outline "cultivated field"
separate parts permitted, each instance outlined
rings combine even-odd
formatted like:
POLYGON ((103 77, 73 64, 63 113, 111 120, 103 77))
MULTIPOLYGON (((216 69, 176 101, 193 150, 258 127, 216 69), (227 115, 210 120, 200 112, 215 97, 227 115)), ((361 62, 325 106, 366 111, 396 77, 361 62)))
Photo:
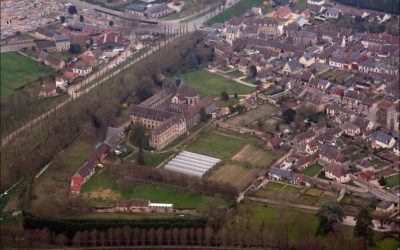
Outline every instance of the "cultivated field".
MULTIPOLYGON (((182 81, 192 86, 197 92, 200 96, 200 98, 204 98, 205 96, 210 95, 213 97, 217 97, 224 91, 231 95, 236 94, 234 93, 241 94, 248 94, 256 90, 255 88, 249 87, 215 74, 209 72, 205 70, 198 70, 191 72, 187 73, 180 76, 182 81)), ((172 77, 171 80, 175 80, 172 77)))
POLYGON ((240 190, 241 190, 246 187, 259 175, 261 171, 257 169, 253 168, 248 168, 237 165, 227 164, 217 170, 210 178, 212 180, 230 183, 231 184, 235 186, 240 190))
POLYGON ((263 104, 265 105, 261 105, 257 108, 236 116, 225 121, 231 125, 238 126, 242 126, 245 124, 255 120, 260 119, 268 115, 273 114, 276 108, 271 105, 267 104, 263 104))
MULTIPOLYGON (((16 52, 9 52, 1 54, 1 84, 6 86, 11 89, 15 89, 22 86, 28 82, 36 80, 41 76, 49 74, 53 69, 44 65, 40 65, 35 61, 21 55, 16 52)), ((2 97, 4 95, 2 92, 2 97)))
POLYGON ((209 156, 218 158, 224 160, 229 160, 247 144, 247 141, 243 138, 230 136, 230 135, 219 132, 219 130, 213 130, 207 132, 203 134, 192 144, 186 148, 187 151, 201 154, 209 156))
POLYGON ((273 151, 268 151, 264 149, 262 149, 251 144, 248 144, 238 153, 231 159, 240 162, 247 163, 261 167, 266 167, 270 165, 274 160, 279 159, 282 155, 283 157, 283 152, 279 151, 271 152, 273 151))

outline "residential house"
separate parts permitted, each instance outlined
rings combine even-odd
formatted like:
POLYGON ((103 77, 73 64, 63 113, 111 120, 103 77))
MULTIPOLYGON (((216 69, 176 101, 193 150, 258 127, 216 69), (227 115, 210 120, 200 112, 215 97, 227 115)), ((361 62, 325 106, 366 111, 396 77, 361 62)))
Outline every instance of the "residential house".
POLYGON ((71 193, 75 194, 79 194, 80 192, 83 179, 83 178, 76 176, 72 176, 71 179, 70 189, 71 193))
POLYGON ((315 63, 315 57, 312 52, 308 52, 304 54, 299 60, 300 64, 304 67, 307 68, 311 66, 311 65, 315 63))
POLYGON ((390 107, 387 111, 387 120, 386 127, 391 130, 397 133, 399 133, 400 127, 400 106, 399 102, 398 102, 394 104, 390 106, 390 107))
POLYGON ((41 52, 39 51, 52 52, 57 51, 57 49, 55 41, 35 41, 36 51, 41 52))
POLYGON ((393 201, 382 201, 376 205, 376 210, 377 212, 381 212, 392 213, 395 209, 395 205, 393 201))
POLYGON ((325 176, 328 178, 335 180, 336 182, 345 183, 350 181, 350 176, 348 171, 338 164, 332 163, 325 168, 325 176))
POLYGON ((38 56, 39 62, 40 63, 44 63, 44 64, 56 69, 59 70, 65 67, 65 62, 62 60, 47 53, 43 51, 41 51, 38 56))
POLYGON ((82 53, 78 57, 78 59, 82 60, 88 63, 89 63, 89 65, 93 68, 97 67, 99 62, 99 61, 95 56, 89 55, 91 54, 90 51, 82 53))
POLYGON ((301 64, 297 58, 293 58, 285 64, 282 70, 283 72, 291 74, 295 74, 300 73, 303 69, 301 65, 301 64))
POLYGON ((295 177, 295 183, 298 185, 307 186, 305 187, 310 187, 311 185, 311 181, 310 177, 302 174, 296 174, 295 177))
POLYGON ((323 146, 320 151, 319 154, 319 163, 323 165, 328 165, 332 163, 345 167, 347 169, 349 168, 350 160, 350 158, 339 152, 338 149, 332 146, 323 146))
POLYGON ((112 149, 115 150, 118 146, 125 138, 125 134, 122 130, 117 128, 110 127, 107 129, 106 140, 103 142, 112 149))
POLYGON ((318 151, 319 147, 316 141, 315 140, 311 140, 313 141, 308 142, 306 146, 306 152, 310 155, 312 155, 318 151))
POLYGON ((361 134, 361 129, 355 124, 350 122, 346 122, 348 123, 345 123, 340 126, 341 128, 344 133, 345 134, 349 136, 354 137, 357 135, 361 134))
POLYGON ((82 179, 81 185, 85 183, 94 175, 95 171, 95 165, 88 161, 86 161, 77 171, 74 175, 73 177, 83 178, 82 179))
POLYGON ((72 68, 73 72, 80 76, 85 76, 89 74, 92 70, 92 66, 87 61, 83 60, 80 60, 72 66, 72 68))
POLYGON ((366 172, 362 172, 358 173, 358 177, 366 181, 368 181, 374 179, 375 174, 374 171, 364 171, 366 172))
POLYGON ((325 16, 328 18, 333 18, 337 19, 339 16, 339 15, 342 11, 339 9, 331 7, 328 7, 328 8, 325 13, 325 16))
POLYGON ((148 208, 150 204, 150 201, 148 200, 117 200, 115 203, 115 211, 118 212, 143 212, 144 207, 145 208, 148 208))
POLYGON ((309 5, 307 6, 309 11, 314 15, 318 15, 324 11, 325 9, 326 8, 322 5, 307 4, 309 5))
POLYGON ((174 11, 171 7, 170 9, 166 3, 162 3, 160 4, 155 4, 148 8, 144 11, 145 15, 150 18, 159 18, 165 16, 174 12, 174 11))
POLYGON ((395 140, 392 136, 385 133, 381 131, 377 131, 376 133, 372 135, 372 147, 377 148, 391 148, 395 145, 396 141, 395 140))
POLYGON ((294 174, 291 169, 287 170, 281 169, 279 168, 273 167, 268 171, 268 175, 269 179, 278 181, 282 181, 291 183, 295 183, 294 174))
POLYGON ((313 130, 311 129, 308 130, 308 131, 301 133, 294 137, 293 142, 294 145, 299 146, 303 146, 312 140, 315 139, 316 136, 313 130))
POLYGON ((57 51, 61 52, 62 51, 68 51, 70 48, 70 37, 67 35, 56 35, 55 38, 55 40, 57 51))
POLYGON ((68 81, 61 77, 57 77, 56 80, 56 87, 58 88, 65 89, 68 83, 68 81))
POLYGON ((321 6, 325 4, 325 0, 307 0, 307 4, 321 6))
POLYGON ((235 39, 239 37, 240 33, 238 28, 232 27, 227 27, 225 32, 224 33, 226 37, 226 41, 230 43, 231 45, 235 39))
POLYGON ((55 33, 46 28, 42 27, 38 27, 33 34, 33 35, 39 39, 44 40, 54 40, 55 34, 55 33))
POLYGON ((282 143, 281 137, 280 139, 279 135, 277 135, 275 136, 270 140, 269 139, 266 146, 268 147, 266 148, 273 151, 279 148, 280 146, 281 141, 282 143))
POLYGON ((91 155, 88 159, 88 163, 89 162, 94 165, 96 165, 99 163, 103 163, 105 159, 108 155, 110 149, 108 145, 104 143, 101 144, 101 145, 96 148, 96 149, 91 155))
POLYGON ((276 17, 287 20, 292 14, 292 10, 290 9, 289 5, 284 5, 286 6, 282 6, 278 8, 275 12, 273 16, 276 17))
POLYGON ((368 171, 373 171, 374 173, 375 169, 375 164, 373 163, 368 160, 363 159, 359 161, 356 164, 356 168, 363 172, 368 171))

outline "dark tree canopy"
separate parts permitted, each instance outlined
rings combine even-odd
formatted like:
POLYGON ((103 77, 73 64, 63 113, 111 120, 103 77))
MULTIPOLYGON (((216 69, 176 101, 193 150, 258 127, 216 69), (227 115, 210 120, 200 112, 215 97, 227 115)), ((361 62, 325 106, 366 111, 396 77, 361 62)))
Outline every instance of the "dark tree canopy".
POLYGON ((80 22, 84 22, 84 18, 83 15, 80 15, 79 20, 80 18, 80 22))
POLYGON ((293 122, 294 118, 296 114, 296 111, 290 108, 288 109, 287 110, 283 112, 283 116, 285 123, 289 123, 293 122))
POLYGON ((229 96, 226 91, 223 91, 220 96, 222 97, 220 98, 224 101, 228 101, 229 100, 229 96))
POLYGON ((115 23, 111 20, 110 22, 109 20, 109 26, 113 26, 114 24, 115 23))
POLYGON ((253 64, 250 68, 250 76, 254 78, 255 77, 257 76, 257 70, 255 66, 253 64))
POLYGON ((71 44, 70 47, 70 52, 73 54, 80 54, 81 52, 81 46, 78 44, 71 44))
POLYGON ((372 217, 366 207, 362 207, 364 208, 361 208, 358 214, 354 219, 356 222, 355 229, 354 227, 354 232, 355 236, 360 237, 364 237, 365 241, 373 239, 372 238, 373 231, 372 233, 373 226, 372 217))
POLYGON ((64 17, 66 16, 60 16, 60 20, 63 24, 64 23, 66 18, 64 17))
POLYGON ((344 217, 344 213, 342 207, 335 201, 328 201, 330 200, 323 202, 322 206, 321 207, 318 211, 316 215, 319 221, 319 224, 318 228, 317 233, 322 232, 322 233, 326 233, 332 230, 333 228, 333 224, 338 222, 342 222, 344 217))
POLYGON ((186 61, 186 66, 189 68, 193 68, 197 66, 198 64, 198 60, 194 54, 193 51, 190 51, 186 57, 185 63, 186 61))
POLYGON ((68 12, 68 13, 72 15, 77 14, 77 10, 76 6, 72 5, 70 7, 69 5, 68 12))
POLYGON ((399 10, 400 6, 400 0, 333 0, 336 2, 360 8, 370 9, 395 14, 399 14, 400 12, 399 10))

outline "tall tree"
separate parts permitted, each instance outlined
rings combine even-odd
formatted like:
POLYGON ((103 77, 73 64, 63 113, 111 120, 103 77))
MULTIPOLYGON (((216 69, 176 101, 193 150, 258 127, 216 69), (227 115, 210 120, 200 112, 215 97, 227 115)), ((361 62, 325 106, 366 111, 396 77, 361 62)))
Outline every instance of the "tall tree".
POLYGON ((321 233, 326 233, 332 230, 332 225, 335 223, 342 222, 344 217, 344 213, 342 208, 337 201, 326 201, 324 202, 323 202, 321 207, 318 211, 316 215, 319 221, 319 225, 317 230, 317 234, 321 233))
POLYGON ((372 217, 366 207, 362 207, 357 215, 354 219, 356 222, 355 229, 354 227, 354 232, 355 236, 364 238, 364 249, 367 249, 367 244, 368 240, 371 244, 372 242, 373 230, 372 232, 373 226, 372 217))
POLYGON ((79 18, 80 22, 84 22, 84 16, 82 15, 81 14, 79 18))
POLYGON ((290 108, 288 109, 283 112, 283 116, 285 123, 289 124, 290 123, 293 121, 296 114, 296 111, 290 108))
POLYGON ((70 7, 69 5, 68 12, 68 13, 72 15, 77 14, 77 10, 76 6, 72 5, 70 7))
POLYGON ((191 69, 196 67, 198 64, 198 60, 194 54, 192 50, 191 50, 186 57, 185 62, 186 62, 186 66, 191 69))

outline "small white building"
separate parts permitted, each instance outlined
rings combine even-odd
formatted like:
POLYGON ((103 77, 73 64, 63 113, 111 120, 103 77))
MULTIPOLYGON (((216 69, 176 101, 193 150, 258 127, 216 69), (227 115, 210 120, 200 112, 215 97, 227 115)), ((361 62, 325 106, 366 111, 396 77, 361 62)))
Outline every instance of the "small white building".
POLYGON ((82 60, 80 60, 72 67, 72 71, 80 76, 85 76, 89 74, 92 70, 92 66, 87 62, 82 60))
POLYGON ((325 4, 325 0, 307 0, 307 4, 316 5, 321 6, 325 4))
POLYGON ((149 206, 151 208, 168 208, 172 209, 173 208, 173 204, 157 203, 150 203, 149 206))
POLYGON ((68 82, 63 78, 62 77, 58 77, 57 79, 56 77, 56 87, 58 88, 65 89, 67 85, 68 82))

